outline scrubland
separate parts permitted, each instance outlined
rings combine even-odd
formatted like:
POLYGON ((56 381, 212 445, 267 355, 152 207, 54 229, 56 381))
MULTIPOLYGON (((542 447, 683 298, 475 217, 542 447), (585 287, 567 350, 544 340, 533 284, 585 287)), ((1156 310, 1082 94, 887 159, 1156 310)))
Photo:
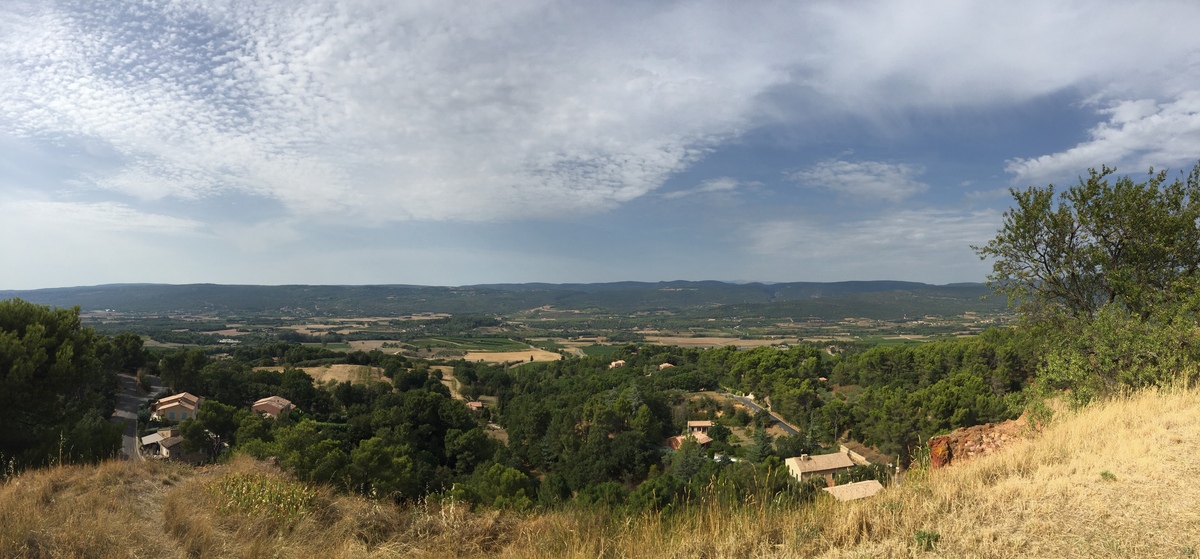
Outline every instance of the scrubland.
POLYGON ((429 502, 400 506, 294 482, 271 465, 246 459, 198 470, 173 464, 105 462, 97 466, 57 466, 12 476, 0 486, 0 557, 534 557, 538 558, 661 557, 1189 557, 1200 547, 1200 391, 1150 391, 1058 414, 1046 427, 994 454, 935 471, 912 470, 902 484, 868 500, 840 504, 824 496, 807 505, 747 501, 739 506, 696 506, 666 515, 631 515, 574 508, 525 514, 470 509, 461 504, 429 502))

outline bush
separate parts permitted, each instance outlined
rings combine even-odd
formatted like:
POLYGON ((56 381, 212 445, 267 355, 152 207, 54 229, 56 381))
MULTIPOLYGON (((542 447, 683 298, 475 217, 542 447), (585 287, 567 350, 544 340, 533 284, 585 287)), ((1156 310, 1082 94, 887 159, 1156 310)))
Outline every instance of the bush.
POLYGON ((1078 408, 1097 398, 1152 386, 1166 386, 1177 382, 1190 383, 1200 371, 1196 364, 1200 339, 1192 313, 1179 309, 1163 310, 1146 319, 1133 315, 1116 305, 1107 305, 1099 310, 1091 320, 1064 320, 1058 334, 1050 339, 1051 346, 1037 372, 1042 389, 1068 390, 1071 403, 1078 408))

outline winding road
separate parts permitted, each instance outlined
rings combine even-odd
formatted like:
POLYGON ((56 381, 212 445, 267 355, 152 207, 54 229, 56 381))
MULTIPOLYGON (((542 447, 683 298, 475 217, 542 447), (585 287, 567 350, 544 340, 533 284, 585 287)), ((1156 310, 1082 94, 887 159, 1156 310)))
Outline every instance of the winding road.
MULTIPOLYGON (((774 425, 778 425, 783 431, 789 435, 795 435, 799 434, 799 430, 794 426, 786 422, 779 416, 768 410, 768 412, 774 421, 774 425)), ((759 410, 765 409, 755 401, 747 397, 740 396, 727 392, 719 392, 724 396, 732 398, 745 405, 752 410, 756 412, 759 410)))

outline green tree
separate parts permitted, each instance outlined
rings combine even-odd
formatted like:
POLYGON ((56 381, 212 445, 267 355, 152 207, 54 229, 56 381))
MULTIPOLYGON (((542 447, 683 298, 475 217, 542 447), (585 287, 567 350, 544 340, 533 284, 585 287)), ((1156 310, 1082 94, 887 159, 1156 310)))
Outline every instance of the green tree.
POLYGON ((1126 176, 1109 181, 1116 171, 1110 168, 1092 169, 1076 185, 1056 196, 1054 185, 1011 190, 1016 206, 1005 212, 1002 226, 996 237, 982 247, 973 247, 982 259, 994 259, 989 285, 1010 298, 1026 315, 1037 319, 1062 313, 1074 318, 1090 318, 1104 305, 1116 305, 1145 320, 1160 303, 1182 302, 1194 290, 1200 266, 1200 163, 1187 176, 1168 183, 1166 172, 1150 173, 1148 180, 1139 183, 1126 176))
MULTIPOLYGON (((974 247, 981 258, 995 259, 989 283, 1015 303, 1037 331, 1044 353, 1037 374, 1042 389, 1068 389, 1075 405, 1116 391, 1163 384, 1196 377, 1197 338, 1195 327, 1200 298, 1195 295, 1200 275, 1200 167, 1198 163, 1187 176, 1168 183, 1166 172, 1150 172, 1148 180, 1137 182, 1127 177, 1114 178, 1114 169, 1089 170, 1088 176, 1056 198, 1053 186, 1012 191, 1017 206, 1004 213, 1003 226, 986 246, 974 247)), ((1006 384, 1004 373, 989 381, 992 386, 1006 384)), ((977 386, 967 392, 981 393, 977 386)))
POLYGON ((21 465, 45 463, 58 458, 92 460, 113 454, 119 446, 120 426, 101 424, 112 413, 116 389, 116 375, 106 371, 97 355, 98 338, 91 329, 82 327, 78 309, 54 309, 14 299, 0 302, 0 455, 21 465), (67 441, 73 439, 77 454, 72 455, 67 441), (97 441, 86 440, 88 433, 97 434, 97 441))
POLYGON ((754 463, 762 462, 775 453, 773 446, 773 437, 766 432, 766 429, 760 428, 754 430, 751 437, 752 441, 751 445, 746 450, 746 459, 754 463))

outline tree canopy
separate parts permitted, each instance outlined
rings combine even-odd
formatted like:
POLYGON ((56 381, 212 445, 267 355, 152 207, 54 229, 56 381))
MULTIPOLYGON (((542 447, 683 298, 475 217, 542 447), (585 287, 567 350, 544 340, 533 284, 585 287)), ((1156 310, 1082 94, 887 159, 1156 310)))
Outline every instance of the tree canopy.
POLYGON ((1195 327, 1200 300, 1195 288, 1200 277, 1200 167, 1198 163, 1188 174, 1168 183, 1166 172, 1150 172, 1146 181, 1136 182, 1128 176, 1115 177, 1113 168, 1093 169, 1075 185, 1056 197, 1053 185, 1011 191, 1017 205, 1005 213, 1002 228, 986 246, 974 247, 981 258, 995 258, 989 282, 997 292, 1006 294, 1039 333, 1041 359, 1036 374, 1042 388, 1067 390, 1071 401, 1079 406, 1094 398, 1131 389, 1191 381, 1199 375, 1200 337, 1195 327))
POLYGON ((104 367, 100 349, 107 341, 81 325, 79 309, 51 308, 15 299, 0 302, 0 457, 13 460, 21 465, 45 463, 56 457, 65 460, 93 460, 112 455, 120 444, 120 427, 106 423, 115 403, 116 377, 104 367))
POLYGON ((1144 319, 1160 304, 1185 300, 1193 290, 1200 266, 1200 163, 1188 175, 1167 183, 1167 173, 1150 171, 1147 181, 1137 182, 1127 176, 1115 177, 1115 169, 1104 166, 1098 171, 1092 168, 1077 184, 1055 196, 1054 185, 1011 190, 1016 206, 1004 213, 1003 224, 996 237, 982 247, 973 247, 982 259, 995 259, 988 283, 998 292, 1004 294, 1028 316, 1041 317, 1064 311, 1070 317, 1090 318, 1103 306, 1116 305, 1144 319))

